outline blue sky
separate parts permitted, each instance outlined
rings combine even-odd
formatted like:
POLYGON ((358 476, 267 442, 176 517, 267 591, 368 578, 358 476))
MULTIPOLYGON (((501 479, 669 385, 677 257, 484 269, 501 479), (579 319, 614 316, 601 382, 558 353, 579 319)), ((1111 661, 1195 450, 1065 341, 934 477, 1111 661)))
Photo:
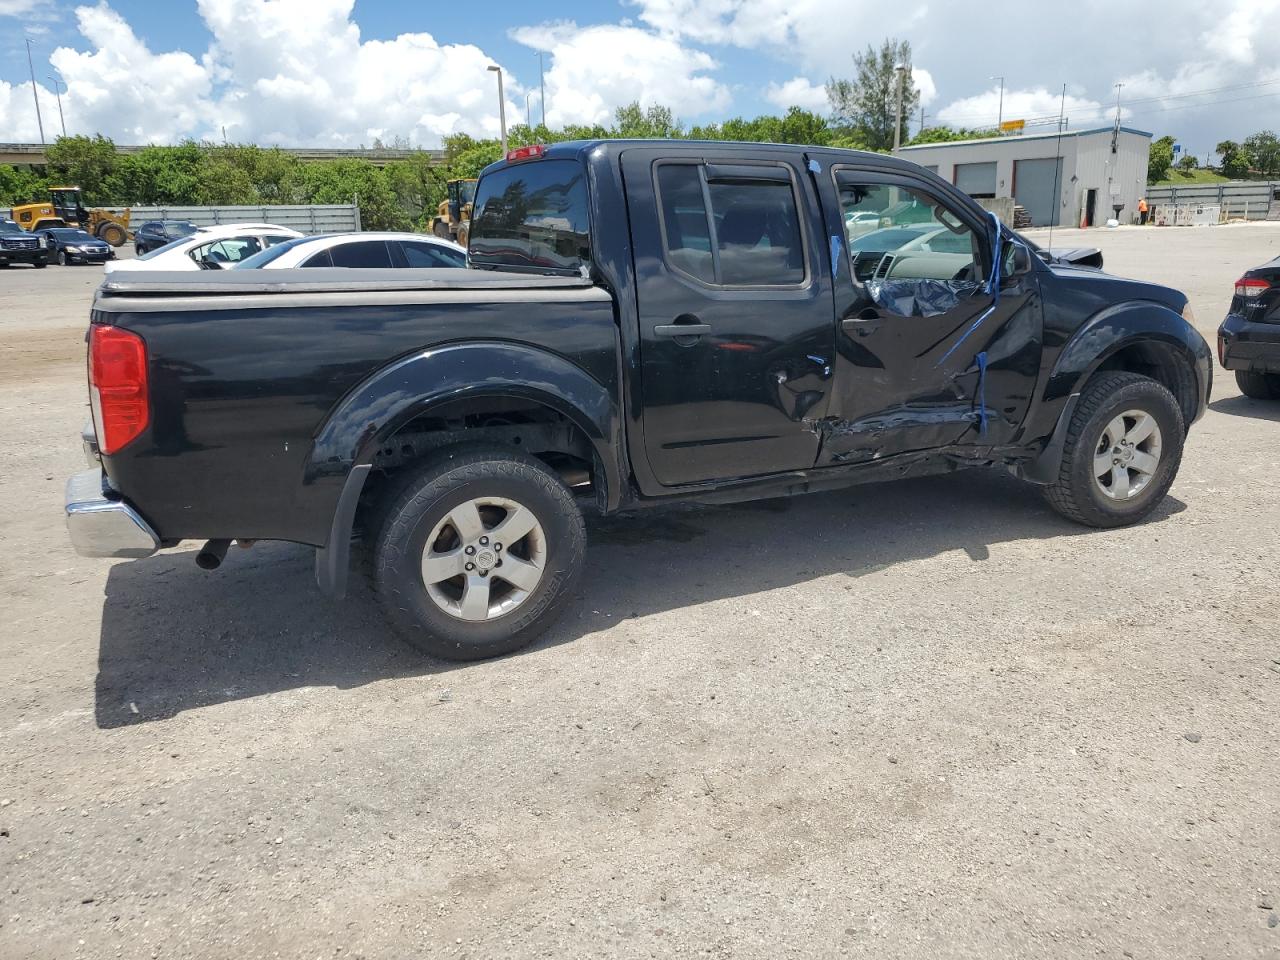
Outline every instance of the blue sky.
POLYGON ((1108 124, 1114 115, 1114 84, 1121 81, 1126 124, 1177 138, 1203 157, 1218 141, 1280 124, 1280 72, 1264 38, 1280 34, 1280 0, 1167 0, 1160 18, 1147 5, 1121 0, 1075 0, 1067 16, 1059 4, 991 0, 980 9, 938 0, 899 0, 890 21, 880 0, 629 0, 598 3, 494 0, 481 4, 356 0, 0 0, 0 141, 38 139, 22 36, 36 40, 37 81, 49 136, 56 132, 51 75, 61 75, 69 131, 106 133, 121 142, 169 142, 186 136, 217 138, 294 145, 355 145, 400 136, 430 147, 450 132, 497 133, 496 88, 486 65, 497 62, 506 70, 508 120, 520 120, 529 93, 537 116, 538 49, 546 54, 549 121, 555 123, 607 121, 617 106, 635 100, 668 104, 687 123, 779 111, 792 103, 826 112, 822 84, 832 74, 849 73, 852 53, 891 34, 913 42, 916 82, 930 120, 975 127, 1013 118, 1033 119, 1057 114, 1063 82, 1068 85, 1067 114, 1074 129, 1108 124), (992 74, 1005 75, 1004 108, 992 74))

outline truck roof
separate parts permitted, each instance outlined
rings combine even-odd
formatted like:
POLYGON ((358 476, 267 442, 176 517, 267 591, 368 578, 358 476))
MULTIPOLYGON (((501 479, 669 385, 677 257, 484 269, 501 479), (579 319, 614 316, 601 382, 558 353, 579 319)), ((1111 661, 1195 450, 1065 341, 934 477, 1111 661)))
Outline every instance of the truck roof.
MULTIPOLYGON (((901 169, 919 169, 919 165, 912 161, 886 154, 828 146, 742 141, 725 141, 651 138, 645 139, 602 138, 598 139, 562 141, 546 144, 542 159, 581 159, 597 148, 604 147, 612 153, 624 148, 651 147, 669 148, 674 153, 685 153, 714 146, 717 151, 740 153, 746 156, 758 155, 762 151, 791 153, 801 156, 808 154, 836 155, 851 160, 869 161, 878 166, 901 169)), ((536 163, 537 159, 517 161, 511 164, 504 158, 483 169, 481 175, 507 167, 527 163, 536 163)))

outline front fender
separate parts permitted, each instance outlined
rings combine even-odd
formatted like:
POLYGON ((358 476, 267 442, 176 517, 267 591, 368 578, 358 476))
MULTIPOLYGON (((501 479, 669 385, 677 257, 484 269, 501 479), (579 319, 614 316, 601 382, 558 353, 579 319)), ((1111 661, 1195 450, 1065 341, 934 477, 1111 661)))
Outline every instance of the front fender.
POLYGON ((346 395, 318 429, 303 477, 304 485, 337 475, 345 476, 354 466, 371 464, 380 445, 406 423, 442 402, 485 396, 506 396, 536 401, 561 413, 586 433, 604 467, 611 501, 620 491, 616 452, 620 447, 621 420, 616 401, 606 387, 570 361, 549 352, 525 345, 501 342, 473 342, 433 348, 406 356, 373 374, 346 395))
POLYGON ((1196 387, 1194 415, 1188 418, 1187 425, 1202 416, 1207 406, 1212 382, 1212 354, 1203 337, 1176 311, 1165 305, 1148 301, 1128 301, 1104 308, 1075 331, 1059 353, 1023 436, 1028 445, 1043 444, 1039 456, 1020 467, 1021 475, 1036 482, 1049 482, 1057 476, 1066 424, 1074 407, 1074 401, 1088 380, 1112 358, 1129 347, 1156 342, 1171 348, 1193 373, 1196 387))
POLYGON ((1160 341, 1176 349, 1196 371, 1199 397, 1197 419, 1206 402, 1211 375, 1211 352, 1203 337, 1177 312, 1165 305, 1147 301, 1119 303, 1100 311, 1073 334, 1058 356, 1044 392, 1044 400, 1061 399, 1079 391, 1085 382, 1110 358, 1131 345, 1145 341, 1160 341))

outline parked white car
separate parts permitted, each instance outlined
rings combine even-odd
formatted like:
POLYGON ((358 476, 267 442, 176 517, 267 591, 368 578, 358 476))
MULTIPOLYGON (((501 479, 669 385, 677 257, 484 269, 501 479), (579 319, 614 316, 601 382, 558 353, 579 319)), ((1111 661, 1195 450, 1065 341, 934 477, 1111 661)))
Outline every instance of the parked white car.
POLYGON ((409 268, 466 267, 466 249, 456 243, 433 236, 409 233, 377 232, 362 232, 304 237, 278 244, 234 265, 236 269, 316 267, 409 268))
POLYGON ((303 236, 300 232, 286 227, 261 223, 238 223, 199 228, 196 233, 172 242, 133 259, 119 259, 106 263, 106 272, 111 273, 123 270, 184 270, 217 269, 231 266, 272 246, 303 236))

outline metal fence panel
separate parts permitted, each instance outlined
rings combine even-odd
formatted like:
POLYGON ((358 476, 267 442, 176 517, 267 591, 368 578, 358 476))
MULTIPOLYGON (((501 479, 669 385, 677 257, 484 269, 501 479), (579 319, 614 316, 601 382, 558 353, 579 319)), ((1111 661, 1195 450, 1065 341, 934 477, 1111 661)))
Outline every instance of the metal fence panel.
MULTIPOLYGON (((360 208, 353 204, 323 205, 207 206, 136 206, 131 208, 131 227, 136 228, 146 221, 164 219, 187 220, 203 226, 243 222, 268 223, 291 228, 305 234, 348 232, 361 230, 360 208)), ((124 207, 108 207, 112 212, 121 213, 124 207)))
POLYGON ((1222 209, 1222 219, 1227 220, 1235 219, 1262 220, 1268 218, 1268 212, 1280 191, 1280 181, 1229 181, 1224 183, 1149 187, 1147 193, 1148 202, 1153 206, 1180 207, 1203 204, 1218 204, 1222 209))

